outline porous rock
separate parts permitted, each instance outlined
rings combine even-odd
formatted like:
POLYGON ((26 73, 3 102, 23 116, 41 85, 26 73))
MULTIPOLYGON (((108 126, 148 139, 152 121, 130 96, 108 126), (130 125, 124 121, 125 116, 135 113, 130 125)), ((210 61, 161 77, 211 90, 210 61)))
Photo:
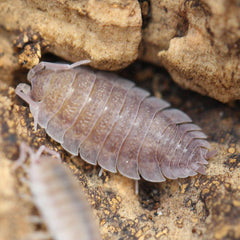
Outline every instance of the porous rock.
MULTIPOLYGON (((14 1, 9 0, 0 2, 0 22, 8 31, 25 32, 25 36, 29 36, 29 32, 40 36, 48 45, 48 51, 62 57, 66 60, 74 62, 81 59, 92 59, 91 65, 101 69, 113 70, 125 67, 137 58, 139 44, 141 40, 141 27, 142 23, 139 4, 137 0, 108 0, 102 1, 94 0, 74 1, 50 0, 46 1, 32 0, 18 0, 14 1)), ((27 44, 32 44, 34 40, 30 39, 27 44)), ((25 66, 31 69, 31 63, 25 66)))
POLYGON ((143 32, 143 47, 140 58, 158 64, 163 65, 169 72, 174 80, 181 86, 212 97, 222 102, 228 102, 236 99, 240 99, 240 60, 239 56, 240 52, 240 5, 239 1, 234 1, 222 0, 217 2, 202 0, 198 1, 194 0, 186 1, 167 1, 151 0, 151 18, 148 25, 143 32))
MULTIPOLYGON (((112 70, 124 68, 137 58, 163 66, 168 70, 174 81, 183 87, 212 97, 222 102, 228 102, 233 100, 240 99, 240 62, 239 58, 240 50, 240 5, 239 1, 222 0, 217 2, 211 2, 204 0, 173 1, 145 0, 105 0, 101 1, 93 0, 75 1, 49 0, 45 1, 29 0, 16 0, 13 5, 11 0, 0 2, 0 22, 2 27, 8 31, 7 35, 15 36, 14 46, 19 50, 18 63, 24 67, 30 69, 39 62, 44 52, 51 52, 64 59, 72 62, 82 59, 91 59, 91 65, 97 69, 112 70)), ((7 39, 8 45, 12 45, 12 39, 7 39)))

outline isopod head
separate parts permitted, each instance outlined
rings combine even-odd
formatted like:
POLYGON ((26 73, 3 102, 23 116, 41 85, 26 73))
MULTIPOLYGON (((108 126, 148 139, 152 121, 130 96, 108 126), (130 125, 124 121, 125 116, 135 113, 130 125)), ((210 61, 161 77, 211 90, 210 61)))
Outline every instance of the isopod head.
POLYGON ((31 86, 32 86, 30 95, 33 100, 37 102, 42 100, 42 99, 46 92, 48 88, 49 83, 52 75, 50 70, 45 70, 45 67, 43 62, 40 63, 30 70, 27 76, 28 81, 31 82, 31 86))
MULTIPOLYGON (((15 91, 17 95, 21 97, 25 101, 29 104, 30 110, 34 118, 34 126, 35 130, 37 129, 39 109, 39 104, 47 94, 49 92, 53 90, 56 84, 62 84, 59 80, 64 79, 65 82, 72 81, 73 75, 69 69, 73 69, 79 66, 90 62, 90 60, 83 60, 70 65, 68 64, 58 64, 45 62, 41 62, 29 71, 27 78, 30 83, 31 81, 31 86, 22 83, 18 85, 15 91)), ((56 98, 59 92, 54 92, 54 96, 55 94, 56 98)))
POLYGON ((81 65, 86 64, 90 62, 90 60, 83 60, 72 64, 71 65, 67 64, 58 64, 45 62, 41 62, 29 71, 27 77, 28 81, 31 82, 31 91, 30 96, 32 100, 38 102, 42 100, 48 90, 49 91, 51 88, 51 82, 53 79, 55 75, 56 71, 65 71, 71 69, 72 69, 81 65))

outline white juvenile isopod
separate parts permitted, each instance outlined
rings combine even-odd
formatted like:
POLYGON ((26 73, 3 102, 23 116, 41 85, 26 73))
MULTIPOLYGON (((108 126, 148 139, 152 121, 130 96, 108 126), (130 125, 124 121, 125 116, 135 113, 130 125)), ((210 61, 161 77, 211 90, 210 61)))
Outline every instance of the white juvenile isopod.
POLYGON ((20 156, 14 167, 15 169, 20 166, 23 167, 28 174, 28 184, 31 191, 34 204, 37 206, 43 221, 46 225, 52 238, 55 240, 99 240, 101 239, 98 229, 91 212, 90 206, 85 198, 83 189, 81 187, 74 179, 70 171, 61 163, 59 154, 43 146, 42 145, 35 154, 32 149, 23 142, 20 147, 20 156), (29 153, 31 162, 28 168, 25 163, 27 153, 29 153), (44 151, 53 156, 54 158, 50 156, 42 155, 44 151))

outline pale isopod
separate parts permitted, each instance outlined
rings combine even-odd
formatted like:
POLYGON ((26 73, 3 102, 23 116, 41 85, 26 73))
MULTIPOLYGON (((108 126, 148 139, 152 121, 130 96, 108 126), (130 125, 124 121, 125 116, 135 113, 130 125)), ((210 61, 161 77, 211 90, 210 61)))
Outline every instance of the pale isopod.
MULTIPOLYGON (((22 142, 20 149, 20 156, 18 160, 15 164, 15 169, 20 166, 24 167, 28 174, 28 179, 27 181, 32 194, 32 199, 39 211, 43 221, 46 225, 52 238, 56 240, 74 240, 78 239, 85 240, 100 240, 101 238, 98 229, 91 212, 90 206, 85 198, 83 189, 81 187, 74 179, 70 171, 62 164, 61 165, 59 154, 43 146, 41 146, 35 154, 30 147, 23 143, 22 142), (29 153, 31 162, 29 167, 26 167, 24 163, 27 153, 29 153), (56 156, 54 158, 50 156, 42 155, 43 151, 44 151, 51 155, 56 156)), ((36 231, 35 236, 44 236, 43 232, 39 234, 36 231)))
POLYGON ((182 178, 195 175, 198 173, 205 174, 205 168, 206 160, 212 156, 214 152, 209 152, 210 145, 206 139, 207 137, 197 125, 193 124, 191 118, 181 111, 169 108, 170 104, 163 100, 154 97, 150 97, 148 92, 135 86, 133 82, 121 78, 114 74, 100 71, 95 71, 87 67, 79 66, 89 61, 85 60, 70 65, 66 64, 58 64, 42 62, 29 71, 28 79, 31 83, 31 87, 26 84, 19 84, 16 89, 16 93, 30 105, 30 110, 33 115, 35 128, 39 125, 44 128, 51 137, 61 144, 64 149, 74 155, 79 155, 87 162, 94 165, 99 164, 102 168, 112 172, 119 171, 122 175, 135 180, 139 180, 141 175, 146 181, 159 182, 166 181, 165 177, 172 179, 182 178))

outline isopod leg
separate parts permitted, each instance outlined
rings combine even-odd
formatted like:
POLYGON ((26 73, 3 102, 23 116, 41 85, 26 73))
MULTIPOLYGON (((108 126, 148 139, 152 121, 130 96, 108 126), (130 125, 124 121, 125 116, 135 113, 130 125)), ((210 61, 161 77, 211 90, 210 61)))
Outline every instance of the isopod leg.
POLYGON ((98 177, 101 177, 103 172, 103 169, 102 166, 99 172, 98 177))
POLYGON ((137 180, 135 180, 135 194, 138 195, 139 193, 139 181, 137 180))
POLYGON ((86 64, 92 62, 89 60, 82 60, 75 63, 71 64, 52 63, 46 62, 41 62, 41 63, 44 67, 46 69, 55 71, 62 70, 67 70, 72 69, 81 65, 86 64))

